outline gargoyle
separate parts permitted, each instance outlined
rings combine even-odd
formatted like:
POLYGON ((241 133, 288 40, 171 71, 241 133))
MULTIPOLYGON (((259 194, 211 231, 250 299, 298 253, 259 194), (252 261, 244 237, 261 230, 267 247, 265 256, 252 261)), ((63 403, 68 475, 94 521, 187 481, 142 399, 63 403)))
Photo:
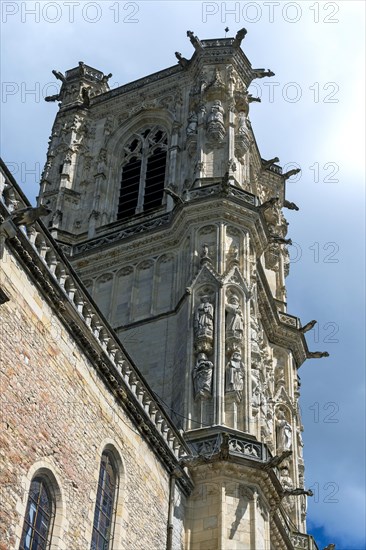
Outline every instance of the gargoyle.
POLYGON ((266 201, 259 206, 258 209, 263 212, 268 209, 275 205, 278 202, 279 198, 277 197, 272 197, 272 198, 266 201))
POLYGON ((266 161, 262 161, 262 165, 263 169, 268 169, 274 164, 280 161, 278 157, 273 157, 275 158, 266 161))
POLYGON ((290 210, 293 210, 298 211, 299 209, 299 208, 295 203, 285 200, 283 204, 284 207, 290 210))
POLYGON ((301 170, 300 168, 296 168, 289 171, 284 174, 282 174, 282 176, 284 179, 285 180, 289 179, 292 176, 298 174, 301 170))
POLYGON ((312 329, 315 325, 317 322, 316 320, 312 320, 305 325, 299 329, 300 332, 305 333, 312 329))
POLYGON ((328 352, 324 352, 316 351, 314 352, 308 352, 307 357, 308 358, 318 358, 329 357, 329 353, 328 352))
POLYGON ((175 52, 175 55, 178 60, 179 65, 184 68, 189 64, 189 62, 185 57, 184 58, 180 52, 175 52))

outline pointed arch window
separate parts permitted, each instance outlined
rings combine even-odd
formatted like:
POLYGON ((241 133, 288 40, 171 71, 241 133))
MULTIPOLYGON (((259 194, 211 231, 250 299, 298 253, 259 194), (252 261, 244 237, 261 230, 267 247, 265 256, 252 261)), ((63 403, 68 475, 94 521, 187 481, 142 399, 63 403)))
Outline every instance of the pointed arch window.
POLYGON ((133 135, 130 141, 124 149, 124 157, 122 167, 121 182, 117 215, 117 219, 123 219, 138 213, 145 212, 158 207, 162 205, 166 170, 167 148, 168 142, 167 133, 159 127, 145 128, 141 133, 133 135))
POLYGON ((119 481, 117 466, 111 451, 104 451, 102 455, 99 476, 94 518, 92 535, 91 550, 111 550, 111 543, 113 539, 113 535, 116 512, 116 505, 119 481))
POLYGON ((45 478, 41 477, 35 477, 32 481, 30 487, 23 528, 19 550, 48 550, 50 546, 55 514, 55 500, 52 494, 49 484, 45 478))

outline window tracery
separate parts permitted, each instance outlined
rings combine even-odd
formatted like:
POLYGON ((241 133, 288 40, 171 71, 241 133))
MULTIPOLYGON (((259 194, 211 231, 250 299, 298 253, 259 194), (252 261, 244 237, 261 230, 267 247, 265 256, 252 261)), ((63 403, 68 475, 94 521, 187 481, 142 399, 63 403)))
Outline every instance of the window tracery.
POLYGON ((117 215, 117 219, 123 219, 155 208, 161 206, 163 200, 166 166, 168 139, 166 131, 156 125, 155 127, 146 128, 138 134, 134 134, 130 141, 124 148, 124 156, 122 166, 121 182, 117 215))

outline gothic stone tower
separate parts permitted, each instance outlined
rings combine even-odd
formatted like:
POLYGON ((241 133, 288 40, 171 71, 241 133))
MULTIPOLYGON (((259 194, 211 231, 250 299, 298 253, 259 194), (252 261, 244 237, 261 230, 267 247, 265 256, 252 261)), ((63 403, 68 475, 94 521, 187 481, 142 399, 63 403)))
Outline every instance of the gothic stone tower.
POLYGON ((234 38, 199 40, 191 31, 187 33, 195 51, 189 61, 176 52, 179 64, 110 91, 107 76, 83 63, 63 74, 53 71, 63 81, 60 96, 49 98, 60 102, 52 133, 38 201, 53 209, 47 223, 122 343, 191 446, 194 457, 186 463, 196 484, 186 512, 186 548, 193 550, 315 548, 313 538, 306 536, 306 507, 297 368, 310 356, 299 320, 286 312, 285 278, 289 270, 287 223, 281 209, 298 207, 285 199, 285 181, 292 173, 283 174, 277 159, 263 160, 256 144, 249 117, 250 102, 259 101, 247 92, 252 79, 274 76, 272 72, 253 68, 241 48, 244 28, 234 38))

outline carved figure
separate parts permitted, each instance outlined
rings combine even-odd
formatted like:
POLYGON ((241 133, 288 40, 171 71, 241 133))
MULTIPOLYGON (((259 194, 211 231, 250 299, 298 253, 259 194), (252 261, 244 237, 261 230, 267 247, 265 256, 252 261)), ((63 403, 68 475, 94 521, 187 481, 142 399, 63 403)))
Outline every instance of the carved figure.
POLYGON ((280 244, 292 245, 292 240, 290 239, 286 239, 282 237, 274 235, 270 235, 270 238, 271 242, 277 243, 280 244))
POLYGON ((284 174, 282 174, 282 178, 283 177, 285 181, 286 180, 292 176, 297 174, 302 170, 299 168, 295 169, 293 169, 289 171, 284 174))
POLYGON ((197 114, 193 111, 192 110, 189 114, 188 121, 188 125, 186 131, 187 136, 198 133, 197 132, 197 128, 198 120, 197 114))
POLYGON ((209 247, 206 242, 202 246, 201 261, 211 261, 211 259, 209 255, 209 247))
POLYGON ((317 322, 316 320, 312 320, 305 325, 299 329, 300 332, 305 333, 312 329, 315 325, 317 322))
POLYGON ((248 103, 255 102, 261 102, 261 98, 257 97, 255 97, 251 94, 248 93, 247 96, 248 103))
POLYGON ((255 316, 255 315, 252 314, 250 320, 251 343, 252 353, 257 353, 255 354, 260 355, 260 349, 259 345, 261 340, 260 332, 261 332, 260 326, 255 316))
POLYGON ((248 131, 247 126, 247 119, 246 115, 242 110, 238 115, 238 134, 241 135, 247 135, 248 131))
POLYGON ((100 174, 104 173, 106 169, 107 153, 106 149, 102 148, 99 153, 98 157, 97 166, 97 173, 100 174))
POLYGON ((276 381, 276 389, 279 389, 281 386, 285 386, 286 382, 285 377, 284 367, 281 365, 279 365, 276 369, 276 373, 275 377, 276 381))
POLYGON ((259 210, 264 211, 272 207, 278 202, 279 198, 277 197, 272 197, 272 198, 268 200, 261 204, 258 208, 259 210))
POLYGON ((66 79, 62 72, 56 70, 52 70, 53 75, 59 80, 63 82, 64 84, 66 81, 66 79))
POLYGON ((81 91, 83 106, 88 107, 90 106, 90 88, 83 87, 81 91))
POLYGON ((280 409, 277 414, 277 423, 276 427, 277 443, 277 450, 292 450, 292 428, 286 419, 284 411, 280 409))
POLYGON ((283 204, 284 207, 290 210, 293 210, 298 211, 299 209, 299 208, 295 203, 285 200, 283 204))
POLYGON ((278 468, 281 463, 292 454, 292 451, 285 451, 280 454, 282 455, 276 455, 272 458, 268 460, 264 467, 265 470, 269 470, 271 468, 278 468))
POLYGON ((235 294, 231 294, 228 298, 225 306, 226 314, 226 337, 233 337, 236 339, 241 339, 243 335, 244 323, 243 315, 240 306, 239 297, 235 294))
POLYGON ((213 122, 216 123, 224 124, 223 113, 224 115, 224 110, 223 108, 220 100, 215 100, 211 108, 211 112, 208 117, 208 122, 209 124, 213 122))
POLYGON ((240 397, 244 386, 244 365, 242 361, 241 354, 239 351, 234 351, 226 367, 226 377, 225 392, 237 392, 240 397))
POLYGON ((244 27, 237 32, 233 44, 234 47, 238 47, 240 46, 242 41, 245 37, 247 33, 247 31, 244 27))
POLYGON ((200 41, 197 36, 194 35, 193 31, 188 30, 187 33, 187 38, 188 36, 192 44, 196 50, 202 48, 202 45, 200 41))
POLYGON ((46 216, 51 213, 50 209, 43 205, 38 206, 40 207, 29 207, 22 209, 17 210, 10 215, 10 218, 16 226, 24 225, 29 226, 33 224, 41 217, 46 216))
POLYGON ((286 496, 301 496, 299 495, 313 496, 313 492, 310 490, 306 490, 302 488, 294 488, 296 489, 287 490, 283 491, 283 495, 286 496))
POLYGON ((262 161, 263 170, 264 169, 268 169, 275 163, 279 162, 279 158, 277 157, 273 157, 275 158, 266 161, 262 161))
POLYGON ((208 296, 201 296, 201 303, 197 307, 194 320, 194 328, 197 336, 206 335, 212 337, 213 333, 214 306, 210 302, 208 296))
POLYGON ((164 192, 168 195, 171 196, 175 204, 183 203, 184 202, 182 198, 176 193, 171 189, 169 187, 165 187, 167 188, 164 188, 164 192))
POLYGON ((80 76, 84 76, 86 72, 86 70, 85 63, 81 61, 78 62, 79 68, 79 72, 80 76))
POLYGON ((302 428, 298 428, 296 432, 297 437, 297 441, 298 453, 299 458, 303 458, 303 448, 304 444, 302 438, 301 431, 302 433, 302 428))
POLYGON ((252 366, 251 371, 251 376, 252 398, 252 406, 258 411, 259 408, 261 404, 261 389, 259 379, 259 374, 258 369, 252 366))
POLYGON ((318 358, 329 357, 329 353, 328 352, 324 352, 316 351, 314 352, 308 352, 307 357, 308 358, 318 358))
POLYGON ((266 70, 261 68, 262 69, 253 69, 254 78, 259 78, 270 77, 275 76, 275 72, 274 74, 269 68, 266 72, 266 70))
POLYGON ((109 79, 114 75, 111 73, 107 74, 109 75, 103 75, 102 80, 101 78, 101 82, 104 84, 107 84, 109 79))
POLYGON ((212 392, 212 385, 213 363, 209 361, 205 353, 199 353, 192 373, 193 379, 194 390, 195 398, 196 400, 199 396, 204 397, 210 397, 212 392))
POLYGON ((47 96, 44 98, 46 102, 50 102, 57 101, 61 100, 62 96, 61 97, 61 93, 50 96, 47 96))
POLYGON ((188 65, 189 61, 184 57, 183 57, 181 53, 177 51, 176 53, 175 51, 175 55, 178 60, 179 65, 184 68, 188 65))

